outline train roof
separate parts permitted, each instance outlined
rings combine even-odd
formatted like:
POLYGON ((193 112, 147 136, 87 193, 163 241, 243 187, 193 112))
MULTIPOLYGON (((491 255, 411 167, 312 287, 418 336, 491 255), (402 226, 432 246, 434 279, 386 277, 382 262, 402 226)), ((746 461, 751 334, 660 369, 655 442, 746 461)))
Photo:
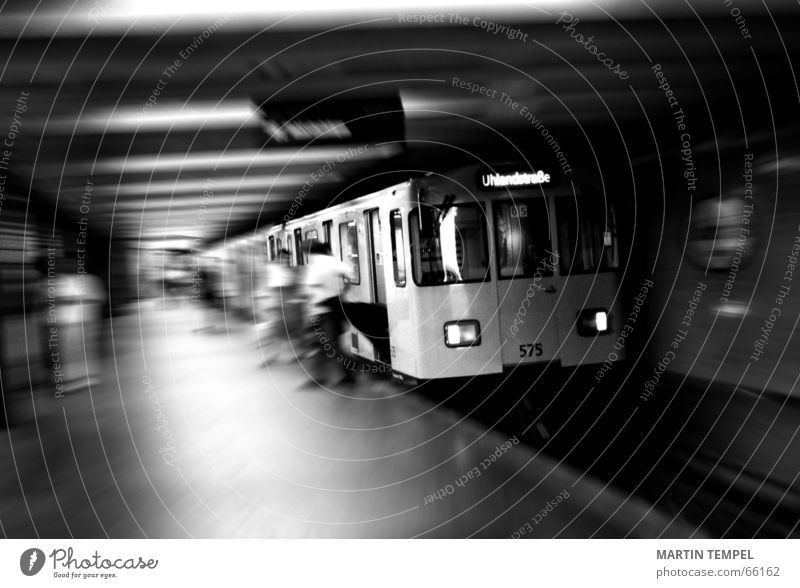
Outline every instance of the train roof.
MULTIPOLYGON (((387 187, 375 192, 322 209, 306 215, 295 216, 288 220, 256 231, 258 233, 266 233, 285 230, 287 226, 312 222, 328 215, 334 215, 344 209, 368 207, 376 199, 385 197, 389 191, 394 191, 417 182, 436 184, 440 181, 446 181, 469 188, 477 186, 479 191, 489 199, 510 191, 525 190, 538 187, 554 188, 568 184, 567 180, 555 164, 544 162, 535 164, 515 162, 503 162, 488 165, 484 164, 473 164, 442 173, 429 172, 387 187), (492 177, 484 181, 493 183, 481 189, 481 175, 492 177)), ((579 178, 570 176, 569 183, 579 178)))

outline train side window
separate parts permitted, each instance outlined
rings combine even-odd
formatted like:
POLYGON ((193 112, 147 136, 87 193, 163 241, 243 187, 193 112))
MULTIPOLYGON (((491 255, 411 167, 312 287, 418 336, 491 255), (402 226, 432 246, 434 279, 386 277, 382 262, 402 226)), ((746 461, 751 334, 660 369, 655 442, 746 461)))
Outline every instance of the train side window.
POLYGON ((268 240, 269 244, 269 257, 270 261, 275 261, 276 259, 275 239, 274 236, 269 236, 268 240))
POLYGON ((500 278, 525 278, 537 275, 552 275, 555 268, 552 260, 549 217, 547 203, 544 198, 538 198, 504 202, 500 201, 494 203, 495 236, 498 270, 500 278))
POLYGON ((416 284, 422 286, 481 281, 490 279, 488 260, 487 234, 484 210, 476 204, 464 205, 458 204, 441 211, 438 207, 426 206, 420 211, 414 208, 409 215, 410 245, 412 256, 412 274, 416 284))
POLYGON ((619 268, 619 255, 616 217, 613 205, 604 201, 600 194, 593 198, 584 197, 578 199, 565 197, 556 199, 556 208, 562 272, 571 274, 611 270, 619 268))
POLYGON ((355 220, 339 224, 339 233, 341 253, 341 259, 350 268, 351 276, 347 281, 352 284, 360 284, 360 268, 358 248, 357 228, 355 220))
POLYGON ((394 277, 396 287, 405 287, 406 281, 405 248, 404 246, 402 218, 400 211, 396 209, 391 211, 390 216, 391 241, 394 277))
POLYGON ((323 231, 323 242, 330 244, 331 240, 332 220, 328 220, 322 223, 323 231))
POLYGON ((311 243, 318 240, 318 234, 317 230, 309 230, 304 233, 304 239, 302 242, 302 257, 305 264, 309 264, 310 251, 311 243))

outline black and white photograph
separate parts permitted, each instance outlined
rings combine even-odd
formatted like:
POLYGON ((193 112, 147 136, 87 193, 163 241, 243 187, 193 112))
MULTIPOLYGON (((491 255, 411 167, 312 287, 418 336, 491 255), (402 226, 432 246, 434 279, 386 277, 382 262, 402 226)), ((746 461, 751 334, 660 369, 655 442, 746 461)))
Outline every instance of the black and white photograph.
POLYGON ((185 581, 224 577, 214 555, 283 550, 310 574, 308 584, 246 564, 229 583, 267 577, 274 585, 376 585, 352 568, 367 559, 389 587, 421 569, 415 550, 439 553, 436 574, 453 564, 464 587, 508 580, 497 569, 516 567, 516 583, 547 580, 524 564, 527 556, 561 569, 552 582, 591 581, 597 550, 638 560, 639 569, 619 569, 616 584, 798 585, 800 570, 782 550, 800 538, 800 4, 794 0, 309 1, 185 0, 7 0, 0 3, 0 447, 0 575, 8 586, 64 581, 110 585, 175 584, 174 568, 205 561, 209 572, 185 567, 185 581), (356 560, 325 572, 322 558, 336 553, 356 560), (495 561, 467 566, 482 552, 495 561))

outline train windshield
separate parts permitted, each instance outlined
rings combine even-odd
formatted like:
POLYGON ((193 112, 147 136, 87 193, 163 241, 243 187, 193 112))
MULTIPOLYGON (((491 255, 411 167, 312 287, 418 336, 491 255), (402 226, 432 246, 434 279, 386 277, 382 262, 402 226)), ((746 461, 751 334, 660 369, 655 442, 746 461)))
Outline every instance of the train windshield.
POLYGON ((415 209, 409 215, 413 276, 416 284, 423 286, 480 281, 489 279, 487 235, 484 211, 477 205, 462 205, 458 204, 443 209, 427 206, 420 210, 415 209))
POLYGON ((561 273, 582 273, 611 270, 619 268, 619 257, 616 215, 613 206, 599 195, 595 198, 582 198, 578 199, 565 197, 556 199, 556 208, 561 259, 561 273))
POLYGON ((538 198, 503 202, 495 202, 493 206, 494 214, 497 260, 500 279, 532 277, 537 271, 539 275, 553 275, 549 217, 546 198, 538 198))

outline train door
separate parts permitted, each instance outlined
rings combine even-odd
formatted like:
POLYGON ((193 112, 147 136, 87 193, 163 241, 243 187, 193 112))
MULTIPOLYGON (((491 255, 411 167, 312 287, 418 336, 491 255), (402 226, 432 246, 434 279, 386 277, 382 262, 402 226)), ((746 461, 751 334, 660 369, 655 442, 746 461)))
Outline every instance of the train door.
MULTIPOLYGON (((370 259, 370 274, 372 285, 371 302, 376 305, 386 310, 386 280, 385 276, 382 227, 378 208, 366 212, 368 232, 368 240, 370 259)), ((375 359, 387 364, 391 362, 390 351, 390 342, 388 338, 372 340, 375 355, 375 359)))
POLYGON ((296 265, 304 265, 303 247, 302 230, 298 228, 294 230, 294 238, 296 257, 296 265))
POLYGON ((559 335, 556 305, 559 295, 559 278, 557 274, 557 255, 553 253, 549 202, 543 195, 531 198, 517 198, 506 200, 497 200, 492 202, 500 324, 503 365, 509 366, 550 361, 559 357, 559 335))
POLYGON ((295 255, 293 244, 294 242, 290 233, 287 233, 285 236, 286 251, 288 251, 289 257, 289 261, 292 266, 296 265, 295 260, 296 260, 295 255))
POLYGON ((386 305, 386 287, 384 271, 384 259, 382 247, 381 222, 378 209, 374 209, 367 212, 368 235, 370 251, 372 291, 372 302, 376 304, 386 305))
POLYGON ((564 366, 599 363, 604 361, 622 359, 622 351, 615 351, 613 345, 623 320, 619 290, 619 250, 615 209, 599 194, 587 195, 558 197, 554 199, 559 249, 559 263, 563 287, 559 297, 558 320, 562 348, 561 361, 564 366))

